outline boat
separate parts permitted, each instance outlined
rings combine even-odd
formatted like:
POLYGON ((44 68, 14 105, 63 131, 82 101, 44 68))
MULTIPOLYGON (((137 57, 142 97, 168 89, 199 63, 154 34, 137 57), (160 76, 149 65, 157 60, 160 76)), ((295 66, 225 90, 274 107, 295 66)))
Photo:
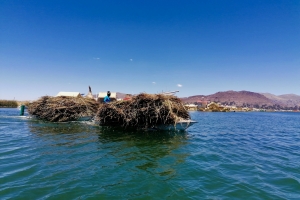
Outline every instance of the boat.
MULTIPOLYGON (((66 121, 69 122, 78 122, 91 121, 93 117, 94 116, 84 116, 80 117, 77 119, 73 121, 66 121)), ((38 116, 32 115, 28 115, 27 118, 30 119, 35 119, 35 120, 40 118, 36 117, 38 116)))
POLYGON ((80 117, 75 121, 89 121, 94 117, 90 116, 82 116, 84 117, 80 117))
MULTIPOLYGON (((169 131, 183 131, 185 130, 196 123, 198 123, 197 121, 189 120, 181 120, 175 124, 162 125, 158 125, 150 129, 158 130, 169 131)), ((81 122, 89 122, 94 125, 100 125, 99 122, 95 121, 92 116, 83 116, 74 121, 81 122)), ((30 115, 26 117, 29 119, 38 119, 37 117, 33 115, 30 115)))
POLYGON ((190 127, 191 126, 196 123, 198 123, 197 121, 189 120, 180 120, 180 121, 173 125, 174 124, 168 125, 159 125, 154 128, 158 130, 173 131, 183 131, 190 127))
MULTIPOLYGON (((147 129, 149 130, 153 130, 170 131, 183 131, 185 130, 196 123, 198 123, 197 121, 189 120, 181 120, 175 124, 172 124, 158 125, 154 127, 150 128, 147 129)), ((99 124, 99 121, 96 121, 92 119, 90 122, 94 125, 103 126, 99 124)))

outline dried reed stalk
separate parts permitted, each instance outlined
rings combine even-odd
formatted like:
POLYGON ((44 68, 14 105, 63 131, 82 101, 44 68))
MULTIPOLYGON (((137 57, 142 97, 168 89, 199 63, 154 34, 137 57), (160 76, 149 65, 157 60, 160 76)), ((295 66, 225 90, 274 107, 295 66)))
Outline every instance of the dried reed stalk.
POLYGON ((28 105, 28 113, 38 118, 46 121, 55 122, 61 122, 72 121, 76 120, 81 117, 90 116, 94 116, 98 110, 99 104, 94 99, 79 97, 63 97, 65 96, 55 97, 44 96, 37 100, 33 102, 28 105))
POLYGON ((155 125, 171 124, 175 124, 181 119, 190 119, 189 114, 183 105, 181 100, 178 98, 173 96, 158 94, 148 94, 142 93, 127 101, 120 101, 112 102, 108 104, 102 104, 99 109, 96 115, 96 120, 98 120, 101 125, 117 126, 137 128, 149 128, 157 126, 155 125))

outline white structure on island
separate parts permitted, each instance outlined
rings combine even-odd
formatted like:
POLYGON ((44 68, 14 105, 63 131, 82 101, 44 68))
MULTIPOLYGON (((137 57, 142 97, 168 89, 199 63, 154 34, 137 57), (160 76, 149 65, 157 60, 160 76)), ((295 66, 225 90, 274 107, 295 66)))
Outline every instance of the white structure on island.
POLYGON ((198 107, 197 105, 193 104, 188 104, 183 106, 185 106, 185 108, 189 111, 196 111, 198 107))
POLYGON ((74 97, 81 97, 81 94, 78 92, 60 92, 55 96, 57 97, 61 96, 74 97))

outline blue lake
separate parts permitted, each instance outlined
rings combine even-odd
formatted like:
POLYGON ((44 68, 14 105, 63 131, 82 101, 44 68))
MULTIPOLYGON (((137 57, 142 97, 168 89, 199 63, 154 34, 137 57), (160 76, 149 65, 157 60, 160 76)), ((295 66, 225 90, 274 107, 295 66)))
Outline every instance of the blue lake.
POLYGON ((300 199, 300 113, 280 113, 252 112, 220 113, 190 112, 192 119, 199 122, 191 127, 185 132, 144 132, 126 131, 118 129, 103 128, 82 123, 46 123, 18 117, 19 110, 0 108, 0 199, 176 199, 300 199))

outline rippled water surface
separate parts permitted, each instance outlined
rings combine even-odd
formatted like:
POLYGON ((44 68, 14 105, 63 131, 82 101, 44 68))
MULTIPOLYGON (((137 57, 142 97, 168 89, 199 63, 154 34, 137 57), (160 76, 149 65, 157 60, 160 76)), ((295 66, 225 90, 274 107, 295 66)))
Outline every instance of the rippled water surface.
POLYGON ((267 199, 300 199, 300 113, 213 113, 191 112, 192 119, 199 122, 184 132, 136 132, 117 129, 102 128, 82 123, 47 123, 29 120, 18 116, 18 109, 0 109, 0 199, 167 199, 267 199))

